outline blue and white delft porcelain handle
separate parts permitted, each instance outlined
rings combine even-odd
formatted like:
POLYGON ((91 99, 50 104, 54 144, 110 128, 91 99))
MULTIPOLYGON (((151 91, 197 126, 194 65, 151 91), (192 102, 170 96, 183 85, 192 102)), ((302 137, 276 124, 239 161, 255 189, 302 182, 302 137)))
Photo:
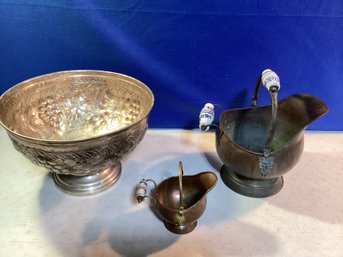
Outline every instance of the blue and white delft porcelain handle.
POLYGON ((202 109, 199 116, 199 128, 203 131, 205 131, 209 130, 209 129, 212 124, 214 120, 215 114, 214 109, 214 105, 211 103, 206 103, 202 109))
POLYGON ((148 182, 152 182, 153 183, 155 188, 157 186, 155 181, 151 179, 142 179, 138 185, 137 187, 136 194, 136 198, 138 202, 139 203, 140 203, 146 199, 144 198, 148 198, 154 201, 156 200, 149 194, 151 191, 151 190, 148 185, 148 182))
POLYGON ((251 107, 257 107, 258 93, 261 83, 269 92, 277 92, 279 91, 281 87, 280 83, 280 79, 278 75, 273 71, 270 69, 265 69, 260 76, 259 76, 255 86, 255 88, 253 96, 251 100, 251 107))
POLYGON ((267 69, 263 71, 261 77, 261 81, 263 85, 263 87, 264 85, 269 92, 272 87, 278 88, 276 89, 279 91, 281 87, 280 82, 279 76, 273 71, 271 69, 267 69))

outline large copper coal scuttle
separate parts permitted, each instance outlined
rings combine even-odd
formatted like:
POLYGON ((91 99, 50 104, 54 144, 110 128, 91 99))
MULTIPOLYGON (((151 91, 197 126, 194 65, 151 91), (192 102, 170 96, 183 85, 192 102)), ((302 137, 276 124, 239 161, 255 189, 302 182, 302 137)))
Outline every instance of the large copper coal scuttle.
MULTIPOLYGON (((294 94, 278 102, 277 97, 280 86, 278 75, 270 70, 265 70, 259 78, 257 83, 252 101, 252 107, 226 110, 221 112, 218 127, 215 134, 216 138, 216 151, 224 164, 221 170, 221 177, 224 183, 234 191, 243 195, 253 197, 265 197, 273 195, 280 191, 283 185, 283 175, 294 167, 300 158, 304 148, 304 130, 313 121, 327 112, 328 108, 324 102, 317 97, 307 94, 294 94), (261 82, 268 89, 273 104, 256 108, 258 90, 261 82)), ((213 104, 206 104, 200 116, 200 126, 204 131, 208 128, 207 124, 213 121, 213 104)))
POLYGON ((140 81, 125 75, 111 72, 91 70, 75 70, 52 73, 33 78, 20 83, 11 88, 0 97, 0 123, 6 130, 15 148, 26 157, 36 164, 45 167, 52 172, 56 185, 65 192, 77 195, 85 195, 94 194, 108 188, 117 181, 121 173, 121 167, 120 160, 133 149, 142 140, 147 128, 148 116, 154 102, 154 96, 150 89, 140 81))

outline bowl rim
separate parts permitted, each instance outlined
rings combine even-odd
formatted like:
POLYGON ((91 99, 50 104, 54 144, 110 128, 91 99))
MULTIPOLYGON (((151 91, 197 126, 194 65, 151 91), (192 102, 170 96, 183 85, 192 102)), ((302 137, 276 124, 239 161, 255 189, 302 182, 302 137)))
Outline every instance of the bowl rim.
POLYGON ((0 116, 0 125, 6 129, 10 133, 20 138, 34 141, 38 142, 55 143, 61 143, 61 144, 87 141, 107 136, 125 131, 147 118, 150 113, 155 101, 154 95, 152 91, 146 84, 139 80, 135 78, 128 75, 116 72, 104 70, 84 69, 76 69, 74 70, 63 70, 44 74, 27 79, 20 82, 14 85, 5 91, 0 97, 0 102, 9 94, 14 93, 26 84, 35 83, 35 81, 45 77, 46 79, 45 81, 56 79, 65 74, 73 74, 78 75, 87 74, 110 75, 110 76, 114 75, 120 78, 125 79, 130 82, 136 86, 140 85, 146 90, 147 94, 151 97, 151 101, 150 105, 147 109, 146 113, 143 114, 141 118, 137 120, 133 123, 125 127, 98 135, 92 136, 85 138, 65 140, 53 139, 46 139, 34 137, 27 136, 20 133, 15 132, 7 127, 2 121, 0 116))

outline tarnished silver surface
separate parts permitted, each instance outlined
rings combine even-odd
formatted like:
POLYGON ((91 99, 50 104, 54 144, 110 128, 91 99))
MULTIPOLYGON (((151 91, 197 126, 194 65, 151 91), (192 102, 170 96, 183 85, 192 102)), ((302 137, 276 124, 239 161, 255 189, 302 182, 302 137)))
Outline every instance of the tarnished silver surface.
POLYGON ((74 195, 90 195, 96 192, 102 191, 106 189, 116 182, 119 178, 121 174, 121 166, 120 161, 114 165, 106 167, 102 169, 97 173, 89 175, 83 176, 73 176, 56 173, 53 173, 53 177, 54 181, 59 188, 63 191, 68 193, 72 191, 74 195))
MULTIPOLYGON (((87 194, 105 189, 119 177, 120 169, 117 163, 137 145, 144 135, 147 128, 147 119, 154 102, 154 98, 150 89, 141 82, 128 76, 111 72, 88 70, 78 70, 52 73, 27 80, 11 88, 0 97, 0 122, 6 129, 16 149, 33 162, 48 169, 57 174, 77 176, 88 176, 104 172, 108 173, 109 167, 118 167, 112 169, 112 179, 105 175, 98 174, 101 186, 94 191, 94 182, 84 177, 84 184, 78 177, 78 182, 73 182, 62 190, 77 194, 87 194), (89 188, 84 192, 80 193, 80 187, 89 188)), ((57 181, 64 180, 61 175, 57 181)), ((61 182, 56 184, 61 186, 61 182)))

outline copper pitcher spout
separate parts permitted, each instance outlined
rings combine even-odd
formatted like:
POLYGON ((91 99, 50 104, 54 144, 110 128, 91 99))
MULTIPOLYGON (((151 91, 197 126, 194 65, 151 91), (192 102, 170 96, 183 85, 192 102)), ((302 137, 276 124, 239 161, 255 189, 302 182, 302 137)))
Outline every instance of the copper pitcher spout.
POLYGON ((307 127, 311 123, 323 115, 328 112, 328 107, 322 100, 315 96, 308 94, 294 94, 279 102, 279 112, 282 117, 282 119, 286 120, 293 126, 299 130, 299 132, 307 127))

